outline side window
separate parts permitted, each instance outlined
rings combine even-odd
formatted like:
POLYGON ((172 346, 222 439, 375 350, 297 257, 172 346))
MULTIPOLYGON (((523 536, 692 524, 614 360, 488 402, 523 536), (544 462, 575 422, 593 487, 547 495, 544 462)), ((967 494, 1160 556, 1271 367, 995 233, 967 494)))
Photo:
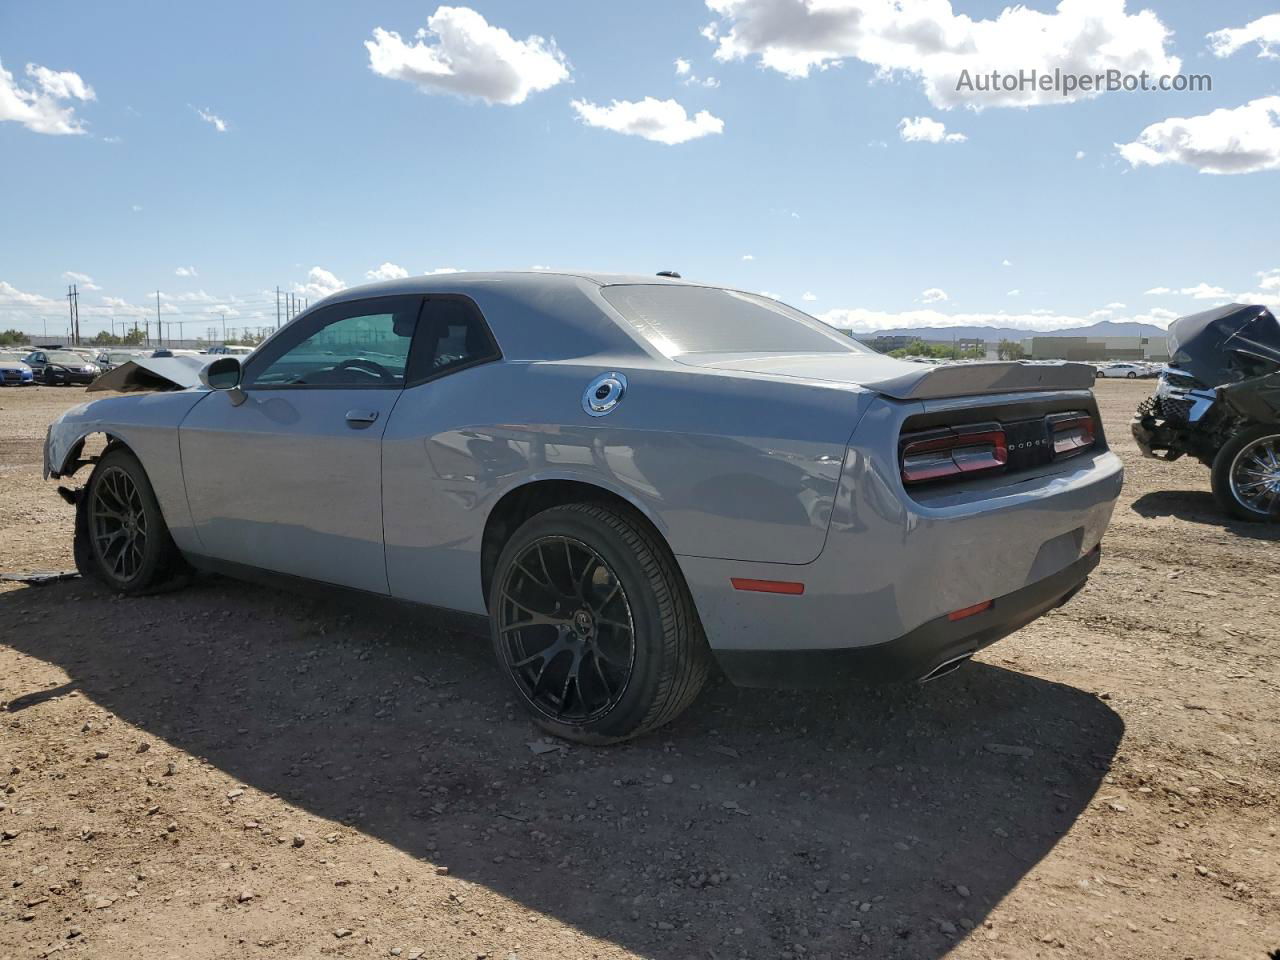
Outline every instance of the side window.
POLYGON ((246 371, 245 386, 261 388, 399 388, 404 385, 410 350, 421 304, 420 297, 391 297, 336 305, 300 321, 296 334, 281 341, 254 358, 246 371))
POLYGON ((500 353, 477 307, 468 299, 460 297, 428 297, 423 310, 421 324, 420 343, 416 348, 409 379, 414 383, 482 362, 498 358, 500 353))

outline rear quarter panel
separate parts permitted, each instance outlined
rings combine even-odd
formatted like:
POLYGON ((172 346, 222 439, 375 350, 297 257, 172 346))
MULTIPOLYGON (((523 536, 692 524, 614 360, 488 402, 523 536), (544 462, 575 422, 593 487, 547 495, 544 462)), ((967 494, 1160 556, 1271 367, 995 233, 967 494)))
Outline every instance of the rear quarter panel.
POLYGON ((624 497, 651 520, 676 554, 804 564, 821 553, 837 492, 846 443, 871 396, 860 390, 751 376, 635 364, 634 358, 616 366, 597 358, 581 362, 492 363, 404 391, 384 435, 384 523, 390 586, 395 597, 483 613, 479 550, 485 522, 495 503, 507 492, 535 480, 562 479, 588 482, 624 497), (611 414, 595 419, 582 409, 582 393, 593 377, 615 369, 626 374, 629 384, 625 398, 611 414))

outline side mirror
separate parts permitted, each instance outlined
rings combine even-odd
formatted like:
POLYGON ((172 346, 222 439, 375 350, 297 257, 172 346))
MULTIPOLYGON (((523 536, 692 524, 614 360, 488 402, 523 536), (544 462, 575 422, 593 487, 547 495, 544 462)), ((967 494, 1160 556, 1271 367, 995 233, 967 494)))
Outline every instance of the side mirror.
POLYGON ((213 390, 224 391, 232 390, 238 387, 241 381, 242 371, 239 359, 234 356, 222 356, 206 365, 199 373, 199 378, 202 384, 213 390))

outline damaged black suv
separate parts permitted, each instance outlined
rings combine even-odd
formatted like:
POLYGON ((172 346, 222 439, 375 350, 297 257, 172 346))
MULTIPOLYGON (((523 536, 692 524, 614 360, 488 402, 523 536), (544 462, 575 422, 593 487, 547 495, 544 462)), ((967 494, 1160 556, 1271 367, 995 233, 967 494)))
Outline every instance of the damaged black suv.
POLYGON ((1229 514, 1246 521, 1280 521, 1280 324, 1265 306, 1233 304, 1176 320, 1169 328, 1170 364, 1160 376, 1155 394, 1141 403, 1132 422, 1133 435, 1145 455, 1170 461, 1190 453, 1212 469, 1211 487, 1217 500, 1229 514))

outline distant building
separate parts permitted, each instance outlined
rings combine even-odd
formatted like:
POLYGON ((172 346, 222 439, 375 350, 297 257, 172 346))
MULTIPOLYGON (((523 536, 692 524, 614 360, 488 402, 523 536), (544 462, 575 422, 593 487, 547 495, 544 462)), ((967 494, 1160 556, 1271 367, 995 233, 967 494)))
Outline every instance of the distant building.
POLYGON ((1167 361, 1169 357, 1166 339, 1162 337, 1057 337, 1051 335, 1030 337, 1022 341, 1028 359, 1056 359, 1089 362, 1112 361, 1167 361))

